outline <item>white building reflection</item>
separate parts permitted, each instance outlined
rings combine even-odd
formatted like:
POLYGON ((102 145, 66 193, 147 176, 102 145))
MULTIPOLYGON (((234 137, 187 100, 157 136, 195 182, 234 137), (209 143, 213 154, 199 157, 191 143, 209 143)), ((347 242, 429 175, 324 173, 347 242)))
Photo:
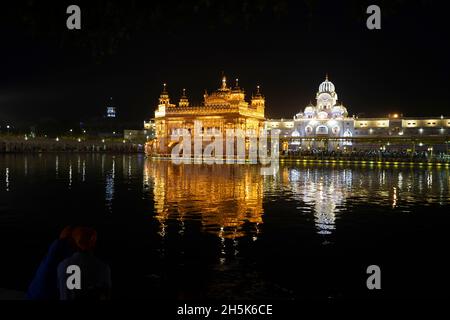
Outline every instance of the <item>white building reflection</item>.
MULTIPOLYGON (((365 208, 371 207, 376 208, 385 207, 409 213, 417 205, 449 202, 449 170, 417 170, 409 168, 367 166, 355 167, 323 166, 302 165, 282 166, 277 176, 271 177, 263 177, 259 175, 257 166, 177 166, 167 162, 156 162, 148 160, 144 166, 144 190, 153 193, 156 216, 161 226, 160 235, 166 237, 170 221, 177 221, 180 228, 179 232, 184 233, 186 228, 185 221, 200 220, 204 231, 215 234, 221 239, 238 239, 244 236, 250 236, 254 241, 258 239, 263 218, 264 209, 272 200, 294 202, 296 209, 300 214, 313 215, 317 233, 323 235, 331 235, 337 227, 339 219, 348 212, 364 214, 365 208), (251 222, 252 228, 244 228, 245 222, 251 222)), ((276 215, 282 208, 269 212, 276 215)))
POLYGON ((336 218, 350 193, 352 181, 352 170, 329 171, 325 169, 293 167, 295 168, 283 167, 280 172, 280 183, 290 190, 292 199, 298 202, 297 210, 307 213, 313 213, 318 234, 330 234, 336 227, 336 218))

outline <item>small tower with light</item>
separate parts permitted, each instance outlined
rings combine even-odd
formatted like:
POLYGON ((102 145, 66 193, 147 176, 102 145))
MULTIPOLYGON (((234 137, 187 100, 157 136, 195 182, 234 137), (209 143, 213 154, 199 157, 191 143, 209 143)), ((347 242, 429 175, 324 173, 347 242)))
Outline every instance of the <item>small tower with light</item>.
POLYGON ((179 102, 179 107, 189 107, 189 100, 186 94, 186 89, 183 89, 182 95, 179 102))
POLYGON ((109 103, 107 107, 106 117, 112 119, 116 118, 117 114, 116 112, 116 108, 113 102, 113 98, 111 96, 110 99, 109 103))
POLYGON ((260 113, 264 114, 265 108, 265 98, 261 93, 261 87, 258 85, 256 89, 257 89, 256 94, 252 96, 251 105, 252 108, 256 110, 259 114, 260 113))
POLYGON ((159 100, 159 105, 162 106, 166 106, 170 105, 170 99, 169 94, 167 90, 167 85, 165 82, 163 85, 163 90, 160 95, 159 100))

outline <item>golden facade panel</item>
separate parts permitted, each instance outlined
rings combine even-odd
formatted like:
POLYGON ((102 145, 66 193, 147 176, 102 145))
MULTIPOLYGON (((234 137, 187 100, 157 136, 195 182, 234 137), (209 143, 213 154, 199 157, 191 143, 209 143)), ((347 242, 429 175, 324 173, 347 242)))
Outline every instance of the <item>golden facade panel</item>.
POLYGON ((238 79, 233 89, 228 86, 226 77, 223 77, 221 87, 216 91, 211 93, 205 92, 203 104, 197 105, 191 105, 184 89, 182 96, 178 105, 171 104, 169 94, 165 85, 159 99, 159 104, 155 112, 155 121, 156 139, 147 146, 148 153, 155 154, 169 154, 171 151, 171 146, 176 141, 171 141, 171 134, 180 134, 186 129, 194 138, 194 125, 195 121, 202 121, 202 135, 213 135, 220 132, 225 140, 226 130, 231 129, 235 130, 240 129, 244 131, 259 134, 259 130, 264 127, 265 115, 265 97, 261 94, 259 85, 256 93, 248 103, 245 99, 245 91, 239 87, 238 79))

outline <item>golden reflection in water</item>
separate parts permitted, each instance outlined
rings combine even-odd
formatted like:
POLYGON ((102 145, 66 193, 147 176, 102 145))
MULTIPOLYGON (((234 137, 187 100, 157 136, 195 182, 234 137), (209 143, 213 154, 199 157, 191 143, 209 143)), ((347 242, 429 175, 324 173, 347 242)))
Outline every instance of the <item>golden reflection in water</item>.
POLYGON ((247 223, 251 224, 255 234, 259 233, 258 225, 263 222, 263 178, 259 173, 259 167, 255 166, 220 165, 175 165, 168 161, 158 161, 146 160, 144 174, 144 184, 153 188, 156 217, 161 225, 160 235, 164 237, 167 231, 167 224, 169 220, 178 220, 182 233, 185 219, 201 221, 202 231, 214 234, 223 239, 229 238, 236 239, 245 236, 244 225, 247 223))
MULTIPOLYGON (((231 238, 235 239, 245 236, 253 236, 253 240, 257 240, 263 217, 264 209, 272 200, 286 202, 286 210, 293 210, 287 202, 294 202, 297 212, 314 216, 314 222, 318 234, 331 234, 336 228, 336 222, 340 215, 356 207, 358 213, 364 213, 367 208, 378 208, 387 206, 402 212, 412 212, 417 206, 435 203, 443 204, 450 202, 449 175, 449 170, 403 170, 384 168, 351 168, 323 166, 282 166, 277 176, 265 177, 260 175, 258 166, 246 165, 184 165, 178 166, 166 161, 156 161, 146 160, 144 172, 144 183, 153 192, 156 216, 161 226, 160 234, 165 238, 169 221, 178 220, 181 235, 186 231, 184 221, 200 220, 203 231, 214 234, 222 239, 231 238), (243 227, 246 222, 253 224, 252 234, 246 234, 243 227)), ((279 207, 270 214, 276 214, 284 207, 279 207)))

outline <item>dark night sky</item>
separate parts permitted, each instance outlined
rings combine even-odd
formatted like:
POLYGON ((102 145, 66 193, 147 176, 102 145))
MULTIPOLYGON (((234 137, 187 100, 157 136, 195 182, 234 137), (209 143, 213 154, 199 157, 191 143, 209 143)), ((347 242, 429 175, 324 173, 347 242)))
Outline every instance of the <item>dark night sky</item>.
POLYGON ((192 101, 200 102, 205 88, 211 91, 218 87, 222 70, 231 79, 238 77, 249 95, 259 83, 267 99, 266 116, 290 118, 314 98, 319 85, 327 72, 336 86, 339 97, 352 114, 375 116, 397 111, 409 115, 450 115, 448 94, 450 62, 448 11, 442 7, 443 1, 250 1, 171 1, 157 2, 123 1, 119 3, 108 1, 62 1, 58 4, 18 0, 14 6, 2 9, 0 25, 1 29, 0 123, 11 122, 18 126, 27 126, 51 119, 59 121, 79 121, 102 115, 109 97, 113 96, 122 119, 140 122, 151 117, 163 82, 168 82, 172 99, 177 101, 182 88, 186 87, 192 101), (82 8, 82 31, 68 31, 65 27, 65 8, 73 2, 82 8), (369 31, 365 26, 367 6, 374 2, 382 7, 383 23, 381 31, 369 31))

